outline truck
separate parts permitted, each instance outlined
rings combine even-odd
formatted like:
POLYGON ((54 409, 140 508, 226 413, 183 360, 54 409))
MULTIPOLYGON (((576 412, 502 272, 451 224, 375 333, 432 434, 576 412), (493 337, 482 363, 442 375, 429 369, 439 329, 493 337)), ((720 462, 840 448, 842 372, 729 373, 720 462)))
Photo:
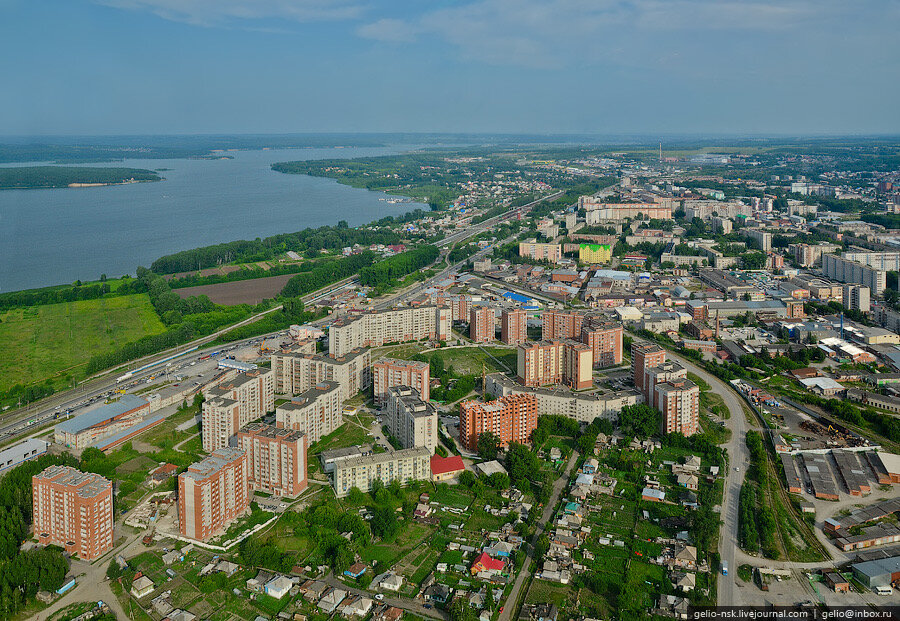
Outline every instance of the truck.
POLYGON ((728 573, 728 565, 727 561, 722 561, 721 565, 722 575, 727 577, 728 573))

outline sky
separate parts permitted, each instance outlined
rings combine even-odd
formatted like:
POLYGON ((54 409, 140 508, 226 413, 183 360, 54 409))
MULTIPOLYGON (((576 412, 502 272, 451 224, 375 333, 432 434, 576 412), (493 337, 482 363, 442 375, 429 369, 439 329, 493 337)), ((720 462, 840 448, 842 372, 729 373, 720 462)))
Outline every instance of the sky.
POLYGON ((900 134, 900 0, 390 0, 0 0, 0 135, 73 134, 369 132, 457 132, 647 134, 900 134))

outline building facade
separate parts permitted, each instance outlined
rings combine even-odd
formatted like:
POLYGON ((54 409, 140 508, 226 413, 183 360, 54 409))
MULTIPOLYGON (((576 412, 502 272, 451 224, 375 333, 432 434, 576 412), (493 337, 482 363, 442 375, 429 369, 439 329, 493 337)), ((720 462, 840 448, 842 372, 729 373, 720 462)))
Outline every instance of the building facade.
POLYGON ((246 453, 248 480, 251 490, 286 497, 297 497, 307 486, 307 437, 305 433, 258 422, 254 422, 243 427, 237 434, 237 447, 246 453))
POLYGON ((537 427, 537 399, 532 394, 511 394, 486 403, 478 401, 465 401, 460 404, 460 418, 459 427, 460 441, 466 449, 473 451, 477 450, 478 437, 482 433, 492 433, 500 439, 501 445, 506 446, 513 442, 520 443, 528 443, 532 431, 537 427))
POLYGON ((430 364, 423 362, 384 358, 373 364, 372 370, 375 404, 380 407, 387 402, 390 388, 397 386, 407 386, 415 389, 424 402, 430 400, 430 364))
MULTIPOLYGON (((887 270, 875 267, 840 256, 825 253, 822 257, 823 271, 826 277, 845 283, 855 283, 868 287, 873 294, 877 296, 882 294, 886 287, 887 270)), ((862 253, 854 253, 855 256, 862 253)))
POLYGON ((579 246, 579 255, 578 259, 580 263, 608 263, 612 257, 612 245, 606 244, 595 244, 581 243, 579 246))
POLYGON ((614 322, 589 321, 582 327, 581 340, 590 347, 593 353, 593 366, 598 367, 606 367, 620 365, 623 361, 623 350, 624 334, 622 325, 614 322))
POLYGON ((275 376, 271 369, 258 369, 246 372, 241 372, 203 391, 206 399, 201 407, 204 449, 210 452, 216 449, 228 446, 228 440, 243 426, 250 422, 258 419, 274 409, 274 383, 275 376))
POLYGON ((527 340, 527 314, 525 310, 519 309, 503 309, 501 316, 501 341, 506 344, 511 345, 516 345, 523 343, 527 340))
POLYGON ((845 285, 843 288, 843 305, 847 308, 867 313, 871 311, 870 291, 867 287, 860 285, 845 285))
POLYGON ((666 356, 665 350, 659 346, 654 344, 640 344, 636 343, 632 345, 632 376, 636 389, 642 393, 644 392, 644 373, 647 368, 660 365, 665 362, 666 356))
POLYGON ((178 505, 180 534, 185 537, 205 541, 214 536, 224 533, 228 525, 249 510, 249 478, 247 453, 239 448, 222 448, 214 451, 203 460, 192 465, 178 477, 178 505))
POLYGON ((520 242, 519 247, 519 256, 529 258, 535 260, 541 260, 556 263, 562 258, 562 248, 561 244, 543 243, 532 242, 520 242))
POLYGON ((371 491, 374 481, 378 480, 386 486, 396 480, 402 485, 414 480, 431 480, 430 463, 431 453, 425 447, 419 447, 343 459, 334 462, 333 480, 336 497, 344 497, 355 487, 364 492, 371 491))
POLYGON ((371 355, 367 349, 357 349, 338 356, 324 355, 295 350, 273 353, 272 358, 272 370, 276 377, 275 390, 278 394, 296 395, 304 392, 324 381, 333 381, 341 386, 341 399, 347 400, 359 392, 367 389, 372 384, 371 369, 371 355))
POLYGON ((662 414, 662 427, 663 433, 681 433, 687 437, 700 432, 699 423, 699 387, 688 379, 679 379, 657 385, 654 389, 657 395, 658 408, 662 414))
POLYGON ((401 385, 390 388, 386 407, 384 411, 384 419, 389 431, 400 443, 403 448, 410 448, 423 447, 433 453, 438 442, 438 422, 437 411, 433 406, 422 399, 416 390, 408 386, 401 385))
POLYGON ((495 337, 495 313, 492 307, 482 307, 472 308, 470 312, 469 325, 469 335, 472 340, 477 343, 484 343, 493 341, 495 337))
POLYGON ((90 561, 99 557, 112 549, 114 524, 112 493, 113 489, 112 482, 94 473, 84 473, 71 467, 55 465, 47 468, 32 478, 33 508, 33 525, 34 533, 39 542, 44 545, 54 544, 64 548, 68 554, 76 554, 83 560, 90 561))
POLYGON ((336 382, 324 381, 295 397, 291 402, 280 405, 276 408, 276 426, 306 433, 308 444, 313 444, 334 431, 343 424, 343 412, 340 386, 336 382))
POLYGON ((387 343, 423 340, 447 340, 450 336, 451 313, 449 308, 433 306, 422 306, 388 310, 357 315, 335 321, 329 329, 329 354, 333 356, 343 356, 355 349, 381 346, 387 343))
POLYGON ((563 339, 576 339, 580 336, 584 319, 583 313, 572 311, 559 311, 547 309, 542 314, 542 340, 563 339))

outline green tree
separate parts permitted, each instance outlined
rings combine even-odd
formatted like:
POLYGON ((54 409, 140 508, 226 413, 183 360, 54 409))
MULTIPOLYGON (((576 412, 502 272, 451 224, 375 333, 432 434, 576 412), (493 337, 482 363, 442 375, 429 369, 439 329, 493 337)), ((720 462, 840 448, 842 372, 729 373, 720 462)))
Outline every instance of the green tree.
POLYGON ((500 451, 501 441, 499 437, 491 432, 483 432, 478 436, 476 446, 480 457, 487 460, 492 460, 496 459, 500 451))

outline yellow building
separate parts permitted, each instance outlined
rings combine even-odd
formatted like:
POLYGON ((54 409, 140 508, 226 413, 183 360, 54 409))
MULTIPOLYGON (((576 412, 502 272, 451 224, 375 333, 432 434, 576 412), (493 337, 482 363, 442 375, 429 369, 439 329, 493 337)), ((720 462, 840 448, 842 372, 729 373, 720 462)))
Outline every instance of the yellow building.
POLYGON ((612 257, 612 246, 608 244, 592 244, 584 243, 579 245, 579 262, 586 263, 608 263, 612 257))

